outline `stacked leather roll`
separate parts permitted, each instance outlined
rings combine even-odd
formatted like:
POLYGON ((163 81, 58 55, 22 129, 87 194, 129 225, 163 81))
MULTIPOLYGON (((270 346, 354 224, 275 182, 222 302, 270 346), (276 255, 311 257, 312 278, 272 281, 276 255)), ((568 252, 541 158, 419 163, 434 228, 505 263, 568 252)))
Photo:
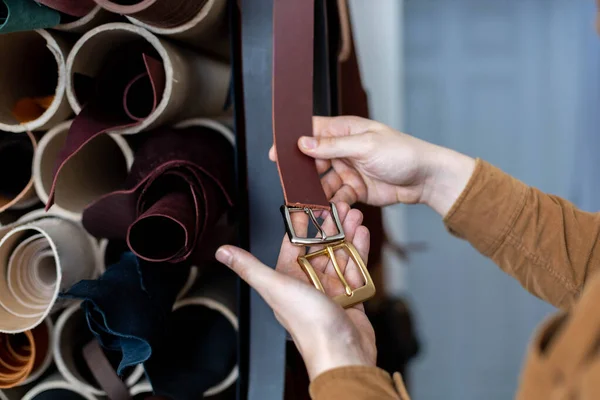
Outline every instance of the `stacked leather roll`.
POLYGON ((154 394, 180 399, 205 397, 234 398, 237 376, 237 342, 236 289, 229 274, 212 261, 215 248, 233 237, 231 216, 234 205, 234 135, 231 124, 229 45, 226 0, 0 0, 0 87, 0 167, 4 178, 0 180, 0 400, 33 399, 145 399, 154 394))

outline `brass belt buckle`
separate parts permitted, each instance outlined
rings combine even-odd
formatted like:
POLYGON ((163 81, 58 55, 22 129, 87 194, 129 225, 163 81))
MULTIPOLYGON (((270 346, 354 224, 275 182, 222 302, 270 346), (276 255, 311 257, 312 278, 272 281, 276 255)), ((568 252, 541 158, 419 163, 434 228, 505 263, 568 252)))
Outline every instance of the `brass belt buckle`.
POLYGON ((324 249, 298 257, 298 262, 311 281, 315 288, 325 293, 323 286, 309 260, 317 257, 326 256, 330 259, 339 278, 346 292, 333 298, 335 302, 344 308, 348 308, 368 300, 374 296, 376 291, 374 284, 366 266, 357 250, 352 244, 345 241, 345 234, 335 204, 331 203, 331 214, 337 229, 339 233, 328 236, 319 225, 313 210, 307 207, 290 207, 283 205, 281 209, 284 219, 287 233, 291 243, 298 246, 324 245, 324 249), (359 269, 366 284, 356 289, 352 289, 346 280, 337 262, 334 252, 340 249, 346 251, 359 269), (317 228, 320 237, 312 238, 305 238, 297 236, 292 224, 291 217, 291 212, 303 212, 307 214, 313 224, 317 228))

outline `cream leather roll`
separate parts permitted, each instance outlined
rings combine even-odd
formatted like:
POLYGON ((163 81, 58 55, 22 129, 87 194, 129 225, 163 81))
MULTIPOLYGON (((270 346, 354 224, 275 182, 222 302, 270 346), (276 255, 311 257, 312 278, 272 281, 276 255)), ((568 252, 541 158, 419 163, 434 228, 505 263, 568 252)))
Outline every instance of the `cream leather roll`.
MULTIPOLYGON (((72 220, 80 221, 83 209, 90 203, 105 194, 121 188, 124 183, 133 162, 133 153, 129 145, 120 135, 102 135, 91 142, 75 155, 63 169, 57 182, 55 199, 51 210, 72 220)), ((34 186, 38 196, 43 203, 47 203, 52 185, 54 172, 58 155, 65 142, 72 121, 66 121, 47 132, 40 141, 33 158, 33 168, 34 186)))
POLYGON ((44 30, 18 32, 0 35, 0 59, 3 63, 0 72, 0 130, 11 132, 22 132, 40 130, 46 130, 65 120, 73 113, 68 103, 66 94, 67 78, 66 59, 71 47, 71 43, 58 33, 44 30))
POLYGON ((217 116, 223 114, 229 91, 230 77, 230 66, 226 63, 221 62, 180 47, 173 43, 158 37, 145 29, 134 25, 122 23, 110 23, 93 29, 80 38, 74 46, 67 60, 68 79, 67 94, 70 103, 77 114, 81 111, 81 100, 76 93, 74 79, 76 74, 94 78, 103 67, 103 63, 107 62, 116 46, 132 45, 138 43, 145 46, 150 45, 163 65, 165 74, 164 90, 158 96, 157 103, 149 115, 135 124, 116 129, 113 133, 124 134, 138 133, 158 126, 192 117, 217 116))
POLYGON ((56 216, 40 216, 39 211, 25 215, 17 222, 0 228, 0 333, 18 333, 32 329, 41 323, 52 310, 62 304, 57 304, 58 294, 82 279, 90 279, 96 275, 98 250, 94 243, 80 225, 56 216))

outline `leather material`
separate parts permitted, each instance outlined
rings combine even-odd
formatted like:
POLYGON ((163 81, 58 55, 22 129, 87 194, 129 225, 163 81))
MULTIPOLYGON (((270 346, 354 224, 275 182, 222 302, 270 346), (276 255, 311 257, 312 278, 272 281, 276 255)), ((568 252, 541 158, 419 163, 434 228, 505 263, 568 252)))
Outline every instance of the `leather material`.
POLYGON ((135 125, 142 121, 155 110, 165 87, 165 72, 162 62, 155 58, 155 52, 149 45, 142 48, 125 46, 112 54, 110 60, 99 74, 97 79, 93 81, 86 77, 80 77, 79 83, 76 87, 77 95, 89 101, 75 118, 72 124, 64 146, 58 158, 53 183, 46 206, 46 211, 52 206, 57 183, 61 170, 78 151, 99 135, 115 129, 135 125))
POLYGON ((190 269, 183 265, 173 266, 166 264, 151 264, 138 260, 131 252, 123 254, 118 263, 108 268, 98 280, 84 280, 72 286, 62 297, 82 300, 81 306, 86 316, 88 327, 103 348, 122 354, 117 369, 117 374, 122 375, 127 368, 148 361, 153 353, 153 347, 164 339, 168 326, 168 319, 179 291, 185 283, 190 269), (126 303, 119 301, 124 293, 128 294, 126 303))
POLYGON ((82 17, 88 14, 96 5, 93 0, 35 0, 35 1, 48 7, 58 11, 65 14, 76 17, 82 17))
POLYGON ((16 386, 24 381, 31 372, 33 368, 36 350, 33 335, 31 331, 26 331, 20 334, 14 335, 0 334, 0 389, 6 389, 16 386))
POLYGON ((189 21, 200 12, 208 0, 146 0, 128 1, 128 5, 121 5, 122 2, 107 0, 94 0, 97 4, 106 9, 113 12, 135 18, 150 25, 165 28, 172 28, 183 24, 189 21))
POLYGON ((187 304, 182 307, 175 309, 169 317, 167 335, 164 341, 157 346, 151 358, 144 365, 148 378, 151 383, 156 394, 179 400, 194 400, 207 397, 205 393, 211 388, 226 379, 237 362, 237 333, 230 321, 217 311, 205 306, 187 304), (181 346, 174 347, 174 343, 185 343, 185 347, 181 346))
POLYGON ((42 324, 29 331, 16 335, 4 334, 0 334, 0 389, 7 389, 21 384, 25 384, 43 372, 41 369, 47 366, 47 359, 50 348, 50 324, 42 324))
POLYGON ((56 11, 46 7, 41 7, 33 1, 13 0, 0 0, 0 34, 38 29, 50 28, 60 24, 60 14, 56 11))
POLYGON ((278 157, 278 167, 286 205, 291 206, 309 207, 315 209, 329 209, 329 204, 322 187, 318 173, 313 159, 305 155, 298 149, 297 142, 301 136, 312 135, 313 97, 313 81, 314 15, 315 9, 314 0, 297 1, 275 0, 273 21, 273 86, 272 90, 273 100, 273 126, 274 142, 278 157))
POLYGON ((0 332, 13 333, 23 332, 39 325, 54 307, 58 307, 57 302, 58 292, 70 286, 79 280, 91 277, 95 272, 96 267, 97 249, 90 238, 79 225, 63 219, 54 217, 39 217, 35 215, 27 215, 14 224, 0 228, 0 275, 8 279, 0 279, 0 332))
POLYGON ((101 348, 97 340, 94 339, 84 346, 83 350, 83 354, 86 362, 95 379, 106 393, 108 398, 112 400, 130 400, 131 398, 127 387, 116 374, 107 358, 101 348))
POLYGON ((34 135, 28 132, 25 134, 17 134, 2 132, 0 130, 0 171, 5 171, 0 186, 0 214, 11 208, 24 208, 32 205, 38 201, 33 186, 33 182, 31 166, 34 152, 37 147, 37 141, 34 135))
POLYGON ((85 209, 82 221, 87 230, 95 236, 111 239, 126 239, 131 250, 139 257, 147 261, 175 263, 190 259, 194 261, 212 259, 216 244, 212 242, 219 237, 214 231, 217 222, 233 204, 231 196, 234 182, 233 150, 230 143, 222 134, 200 126, 182 129, 163 129, 150 133, 146 142, 139 148, 126 184, 127 190, 114 192, 104 196, 85 209))
POLYGON ((12 113, 15 119, 21 123, 33 121, 42 116, 51 105, 54 100, 55 96, 51 95, 52 96, 36 97, 28 97, 18 100, 13 108, 12 113))

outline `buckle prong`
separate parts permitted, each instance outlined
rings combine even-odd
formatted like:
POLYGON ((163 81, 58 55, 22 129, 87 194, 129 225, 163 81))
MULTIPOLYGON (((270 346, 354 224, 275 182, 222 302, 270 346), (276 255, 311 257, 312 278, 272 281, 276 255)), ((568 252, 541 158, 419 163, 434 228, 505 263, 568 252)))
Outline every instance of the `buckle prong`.
POLYGON ((287 234, 291 243, 298 246, 305 246, 324 245, 336 243, 345 240, 345 234, 335 204, 331 203, 330 205, 332 218, 336 226, 338 233, 329 236, 320 226, 315 215, 313 210, 307 207, 295 207, 284 205, 280 208, 284 219, 287 234), (291 212, 303 212, 307 214, 312 223, 318 231, 320 237, 311 238, 299 237, 296 233, 292 223, 291 216, 291 212))
POLYGON ((352 289, 346 280, 338 264, 333 248, 329 246, 325 248, 337 274, 345 289, 346 295, 348 296, 352 296, 352 289))
POLYGON ((320 225, 315 215, 313 210, 307 207, 304 207, 304 212, 309 215, 309 217, 311 221, 318 231, 320 236, 322 240, 326 240, 327 236, 325 232, 320 225))

